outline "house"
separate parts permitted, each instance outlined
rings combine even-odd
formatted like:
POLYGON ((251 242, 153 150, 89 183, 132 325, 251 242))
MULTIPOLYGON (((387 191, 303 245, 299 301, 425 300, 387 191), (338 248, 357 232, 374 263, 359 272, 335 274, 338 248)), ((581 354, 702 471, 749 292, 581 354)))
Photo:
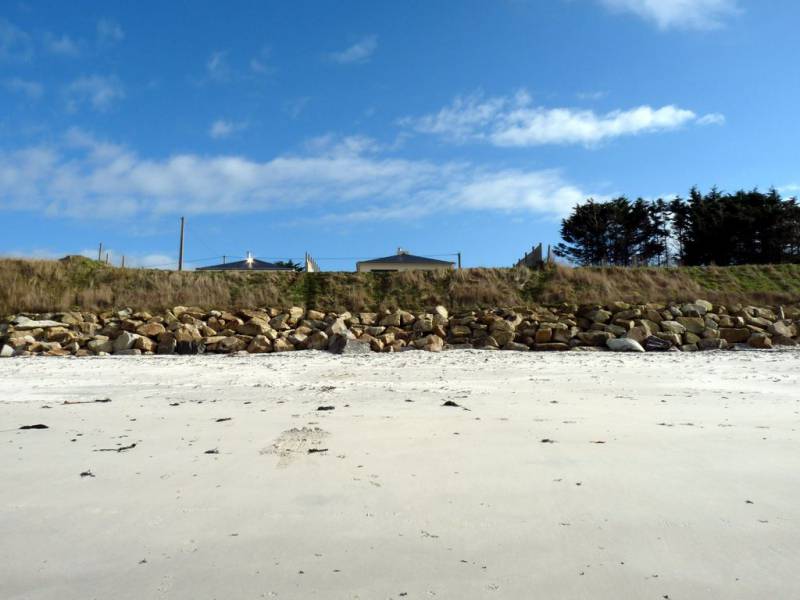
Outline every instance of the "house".
POLYGON ((234 262, 226 262, 221 264, 197 268, 196 271, 295 271, 292 267, 274 264, 256 259, 248 251, 246 259, 234 262))
POLYGON ((406 250, 399 248, 396 255, 357 262, 356 266, 358 272, 391 272, 421 270, 446 270, 454 268, 454 262, 438 260, 409 254, 406 250))

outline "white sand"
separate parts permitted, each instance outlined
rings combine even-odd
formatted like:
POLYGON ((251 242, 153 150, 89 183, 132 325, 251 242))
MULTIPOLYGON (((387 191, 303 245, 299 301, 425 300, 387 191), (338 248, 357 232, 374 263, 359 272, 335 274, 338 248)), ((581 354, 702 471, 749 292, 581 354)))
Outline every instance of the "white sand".
POLYGON ((96 599, 385 598, 637 599, 800 598, 800 351, 653 355, 508 353, 471 351, 337 357, 311 352, 247 357, 184 357, 0 360, 0 599, 96 599), (66 405, 62 402, 107 397, 113 402, 66 405), (19 425, 46 423, 50 429, 19 431, 19 425), (136 447, 124 452, 96 452, 136 442, 136 447), (450 399, 470 409, 442 407, 450 399), (307 440, 288 431, 306 427, 307 440), (96 477, 78 476, 89 468, 96 477))

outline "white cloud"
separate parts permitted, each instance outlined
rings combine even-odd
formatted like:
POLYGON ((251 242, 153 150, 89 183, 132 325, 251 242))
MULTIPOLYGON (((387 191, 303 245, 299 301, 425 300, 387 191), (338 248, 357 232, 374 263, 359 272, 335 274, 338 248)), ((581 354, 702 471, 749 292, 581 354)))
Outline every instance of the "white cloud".
POLYGON ((661 29, 678 28, 707 30, 721 27, 727 18, 740 12, 737 0, 600 0, 604 5, 613 10, 632 13, 654 23, 661 29))
POLYGON ((482 141, 498 146, 535 146, 553 144, 581 144, 589 146, 617 137, 673 130, 688 124, 722 124, 725 116, 716 113, 700 117, 692 111, 671 105, 656 108, 645 106, 599 114, 591 110, 568 108, 547 108, 533 105, 529 95, 522 90, 512 97, 485 98, 480 94, 457 98, 448 106, 436 113, 417 118, 407 117, 399 122, 421 133, 434 134, 453 142, 482 141))
POLYGON ((724 125, 726 122, 726 118, 723 114, 717 113, 710 113, 698 118, 697 123, 700 125, 724 125))
POLYGON ((19 78, 12 78, 4 81, 3 84, 6 89, 12 92, 21 94, 32 100, 40 99, 43 94, 44 89, 42 84, 36 81, 26 80, 19 78))
POLYGON ((285 110, 289 115, 293 119, 298 118, 305 109, 312 98, 305 96, 286 102, 284 105, 285 110))
POLYGON ((123 146, 99 141, 79 130, 71 130, 61 144, 0 153, 0 210, 25 210, 53 216, 63 215, 82 218, 128 218, 135 215, 251 213, 302 208, 335 219, 359 219, 359 215, 372 214, 381 219, 411 219, 436 212, 478 210, 524 213, 551 218, 567 214, 574 204, 592 195, 566 179, 558 170, 493 170, 468 163, 439 163, 382 156, 380 145, 366 137, 337 138, 329 137, 315 141, 314 149, 299 155, 282 155, 263 162, 240 156, 179 154, 160 159, 146 158, 123 146))
POLYGON ((785 197, 797 197, 800 193, 800 184, 796 183, 791 183, 778 187, 777 189, 780 194, 785 197))
POLYGON ((214 81, 221 82, 229 80, 231 76, 231 70, 227 58, 227 52, 221 51, 217 51, 212 53, 206 63, 206 70, 209 78, 214 81))
POLYGON ((342 64, 361 63, 368 61, 377 49, 377 35, 370 35, 363 38, 359 41, 343 51, 331 53, 329 56, 332 61, 342 64))
POLYGON ((121 27, 117 22, 110 19, 100 19, 97 24, 97 35, 98 41, 102 44, 111 44, 119 42, 123 40, 125 36, 124 32, 121 27))
POLYGON ((67 35, 56 36, 50 33, 45 33, 44 38, 44 48, 51 54, 67 57, 76 57, 80 55, 80 48, 79 43, 74 40, 67 35))
POLYGON ((235 122, 222 119, 214 121, 209 129, 209 135, 215 139, 220 139, 228 137, 247 128, 247 122, 235 122))
POLYGON ((274 70, 269 61, 271 51, 269 47, 265 46, 261 48, 258 54, 251 59, 249 64, 251 72, 261 75, 270 73, 274 70))
POLYGON ((33 56, 33 43, 30 35, 5 19, 0 16, 0 61, 13 62, 28 62, 33 56))
POLYGON ((82 76, 68 84, 64 90, 68 110, 75 111, 83 105, 88 105, 97 111, 103 112, 109 110, 114 102, 121 100, 125 97, 124 87, 115 76, 108 77, 93 75, 91 76, 82 76))

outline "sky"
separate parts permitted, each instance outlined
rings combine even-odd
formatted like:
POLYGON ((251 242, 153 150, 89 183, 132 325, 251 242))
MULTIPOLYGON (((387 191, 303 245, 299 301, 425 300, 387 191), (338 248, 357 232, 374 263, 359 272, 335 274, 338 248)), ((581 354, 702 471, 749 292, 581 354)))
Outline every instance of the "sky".
POLYGON ((0 255, 56 258, 69 254, 95 255, 101 241, 114 264, 176 268, 180 216, 186 217, 186 262, 190 269, 251 253, 264 260, 316 258, 323 270, 354 270, 356 260, 391 255, 400 246, 415 254, 444 258, 461 251, 464 266, 511 266, 535 243, 557 244, 560 220, 586 198, 673 197, 695 187, 728 190, 775 187, 788 196, 800 192, 798 167, 800 55, 796 42, 800 5, 792 0, 440 0, 310 2, 114 1, 72 3, 5 0, 0 6, 0 207, 3 219, 0 255))

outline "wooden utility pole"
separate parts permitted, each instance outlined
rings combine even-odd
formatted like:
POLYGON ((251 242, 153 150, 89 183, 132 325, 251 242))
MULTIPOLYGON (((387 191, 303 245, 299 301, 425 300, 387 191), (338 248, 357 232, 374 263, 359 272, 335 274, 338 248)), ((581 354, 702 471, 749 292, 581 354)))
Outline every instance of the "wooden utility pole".
POLYGON ((184 244, 184 234, 185 218, 181 216, 180 227, 180 237, 179 254, 178 271, 183 271, 184 244))
POLYGON ((108 252, 106 253, 105 262, 107 264, 109 264, 110 257, 108 252))
POLYGON ((98 259, 96 260, 101 261, 102 259, 102 254, 103 246, 102 241, 99 245, 98 255, 98 259))
POLYGON ((125 257, 123 254, 121 261, 121 268, 125 269, 125 257))
POLYGON ((461 270, 462 266, 461 261, 461 252, 459 252, 457 253, 458 259, 458 270, 461 270))

